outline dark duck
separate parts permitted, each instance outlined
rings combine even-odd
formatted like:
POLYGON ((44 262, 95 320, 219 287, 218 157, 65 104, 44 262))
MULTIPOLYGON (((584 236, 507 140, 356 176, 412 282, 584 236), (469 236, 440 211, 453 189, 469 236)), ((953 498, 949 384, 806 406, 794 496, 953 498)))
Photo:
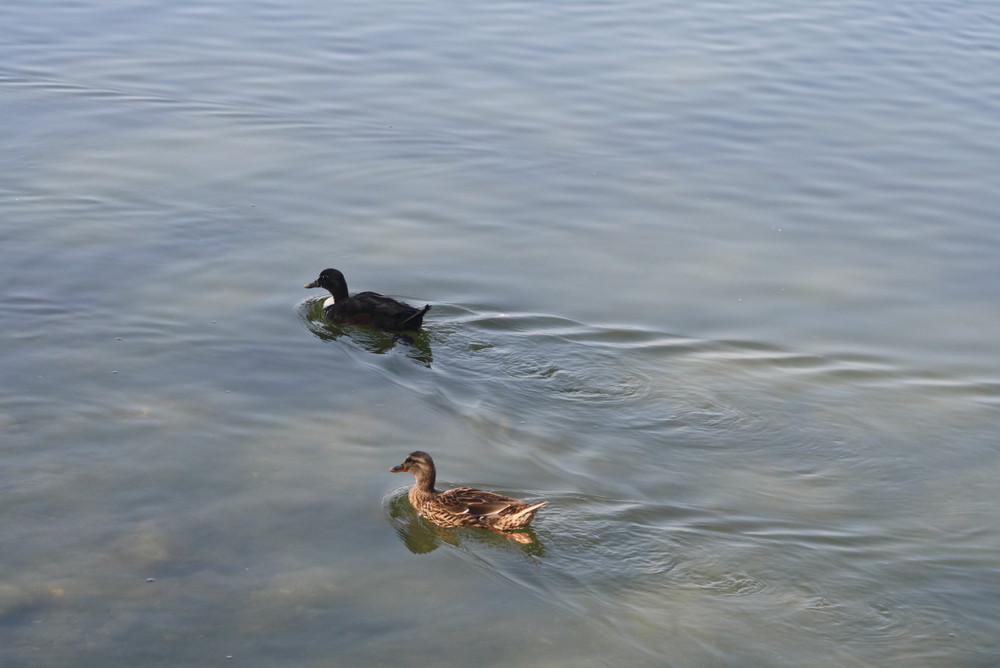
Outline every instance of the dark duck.
POLYGON ((324 288, 333 295, 324 302, 324 313, 331 322, 367 325, 386 331, 410 331, 419 329, 422 325, 423 317, 432 306, 427 305, 420 309, 386 296, 374 292, 366 291, 350 296, 344 276, 338 269, 328 268, 323 270, 315 281, 305 285, 305 288, 324 288))

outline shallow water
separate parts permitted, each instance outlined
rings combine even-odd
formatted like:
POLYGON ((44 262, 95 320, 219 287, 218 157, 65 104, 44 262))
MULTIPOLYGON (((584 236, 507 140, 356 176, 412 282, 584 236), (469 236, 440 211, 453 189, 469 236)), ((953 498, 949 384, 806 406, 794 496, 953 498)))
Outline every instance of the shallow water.
POLYGON ((991 666, 1000 661, 1000 538, 996 489, 1000 411, 1000 244, 997 148, 1000 144, 1000 12, 992 2, 784 2, 480 4, 147 2, 47 2, 0 7, 1 179, 0 354, 0 516, 6 533, 0 567, 0 662, 5 666, 280 665, 991 666), (526 546, 486 532, 437 528, 414 516, 404 495, 409 482, 387 471, 418 447, 435 455, 442 485, 476 485, 526 499, 547 499, 526 546), (432 305, 423 333, 402 338, 322 321, 319 292, 301 289, 328 265, 344 270, 350 285, 432 305))

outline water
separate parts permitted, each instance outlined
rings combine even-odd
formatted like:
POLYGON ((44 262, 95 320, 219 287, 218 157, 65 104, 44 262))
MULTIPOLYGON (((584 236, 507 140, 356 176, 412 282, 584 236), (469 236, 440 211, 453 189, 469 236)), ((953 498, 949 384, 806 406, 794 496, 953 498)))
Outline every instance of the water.
POLYGON ((83 2, 0 7, 0 116, 3 136, 0 403, 4 547, 0 561, 0 662, 5 666, 469 666, 802 666, 991 666, 1000 661, 1000 523, 997 519, 1000 293, 997 148, 1000 144, 1000 13, 993 2, 477 3, 83 2), (437 529, 414 517, 403 495, 409 482, 387 471, 417 447, 435 455, 442 485, 472 484, 527 499, 548 499, 528 546, 477 531, 437 529), (308 283, 327 265, 343 269, 350 285, 433 305, 424 333, 409 341, 324 323, 308 283))

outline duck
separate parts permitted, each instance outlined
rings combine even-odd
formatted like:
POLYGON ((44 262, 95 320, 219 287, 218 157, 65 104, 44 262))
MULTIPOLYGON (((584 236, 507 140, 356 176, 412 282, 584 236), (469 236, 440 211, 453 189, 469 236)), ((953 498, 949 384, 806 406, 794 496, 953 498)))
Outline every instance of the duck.
MULTIPOLYGON (((414 451, 408 455, 401 465, 391 467, 390 472, 410 472, 417 480, 408 493, 409 501, 418 514, 437 525, 444 527, 476 527, 500 533, 526 528, 533 519, 537 511, 549 502, 543 501, 531 504, 496 493, 465 487, 459 487, 440 492, 435 489, 436 471, 434 462, 430 455, 422 451, 414 451)), ((508 537, 516 538, 516 534, 508 537)))
POLYGON ((324 313, 329 320, 336 323, 347 323, 367 325, 386 331, 411 331, 419 329, 422 325, 424 316, 431 307, 429 304, 419 309, 384 295, 368 291, 350 296, 343 273, 335 268, 327 268, 322 271, 316 280, 303 286, 307 288, 324 288, 332 294, 324 303, 324 313))

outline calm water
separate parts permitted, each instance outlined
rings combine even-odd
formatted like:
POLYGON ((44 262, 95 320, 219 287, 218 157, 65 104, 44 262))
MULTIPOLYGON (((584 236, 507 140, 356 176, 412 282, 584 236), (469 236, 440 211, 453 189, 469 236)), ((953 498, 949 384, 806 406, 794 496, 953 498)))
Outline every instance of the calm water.
POLYGON ((0 6, 0 322, 5 338, 0 363, 0 522, 0 664, 7 666, 993 666, 1000 663, 1000 448, 1000 167, 1000 7, 994 0, 617 2, 270 2, 41 1, 0 6), (442 484, 473 484, 528 499, 548 499, 529 546, 471 530, 441 530, 416 519, 403 495, 410 481, 387 471, 417 447, 435 455, 442 484), (322 322, 317 293, 300 287, 328 265, 343 269, 353 290, 372 289, 433 306, 425 332, 410 342, 322 322))

